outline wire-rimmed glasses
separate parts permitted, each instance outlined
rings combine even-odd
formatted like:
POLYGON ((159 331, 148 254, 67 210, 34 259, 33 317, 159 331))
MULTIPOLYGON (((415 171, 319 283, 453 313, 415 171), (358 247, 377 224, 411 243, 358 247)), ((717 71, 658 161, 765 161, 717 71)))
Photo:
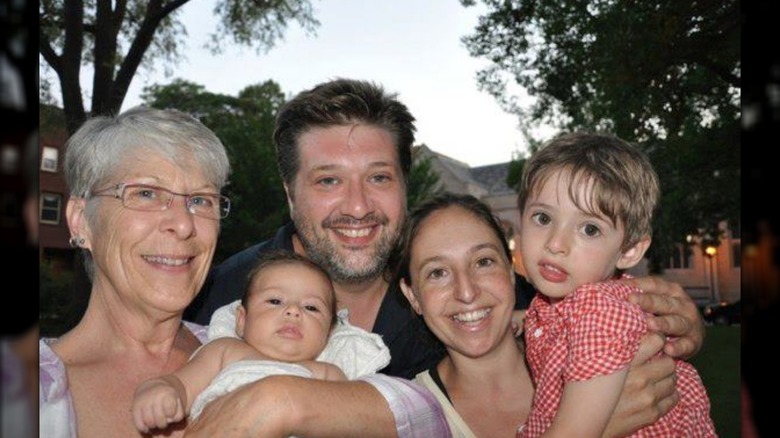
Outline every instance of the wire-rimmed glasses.
POLYGON ((177 193, 158 186, 144 184, 126 183, 120 183, 111 187, 94 192, 92 196, 110 196, 121 200, 124 207, 130 209, 140 211, 165 211, 170 207, 175 196, 180 196, 184 197, 186 209, 189 213, 204 218, 217 220, 228 217, 231 205, 229 198, 217 193, 193 193, 189 194, 177 193))

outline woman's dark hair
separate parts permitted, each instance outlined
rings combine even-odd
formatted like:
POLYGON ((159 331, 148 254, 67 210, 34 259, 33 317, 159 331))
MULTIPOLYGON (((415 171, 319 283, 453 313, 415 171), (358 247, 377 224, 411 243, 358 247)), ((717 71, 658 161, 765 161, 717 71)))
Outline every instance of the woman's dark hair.
POLYGON ((391 271, 393 275, 391 281, 396 285, 403 279, 407 284, 411 284, 409 267, 411 258, 412 243, 418 234, 422 224, 432 213, 451 207, 458 207, 470 213, 483 222, 491 229, 502 246, 504 253, 509 261, 513 259, 505 237, 504 231, 499 220, 495 217, 487 205, 471 195, 463 195, 448 193, 444 193, 433 198, 418 206, 408 215, 390 263, 391 271))

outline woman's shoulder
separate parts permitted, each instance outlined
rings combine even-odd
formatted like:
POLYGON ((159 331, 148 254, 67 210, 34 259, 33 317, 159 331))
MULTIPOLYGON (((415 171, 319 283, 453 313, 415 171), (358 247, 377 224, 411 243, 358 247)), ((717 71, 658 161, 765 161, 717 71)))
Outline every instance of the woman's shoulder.
POLYGON ((62 398, 68 394, 68 389, 67 376, 64 363, 51 347, 57 340, 56 338, 42 338, 39 342, 39 372, 40 378, 39 383, 41 404, 57 400, 62 398))

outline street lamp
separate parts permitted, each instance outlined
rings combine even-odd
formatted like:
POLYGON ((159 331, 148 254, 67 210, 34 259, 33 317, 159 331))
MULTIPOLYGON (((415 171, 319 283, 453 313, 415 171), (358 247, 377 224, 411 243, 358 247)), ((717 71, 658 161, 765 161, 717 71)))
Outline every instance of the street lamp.
POLYGON ((710 262, 710 283, 711 297, 714 304, 720 302, 719 295, 717 288, 717 284, 716 275, 715 271, 716 267, 715 259, 717 254, 717 247, 709 245, 705 249, 705 253, 708 257, 710 262))

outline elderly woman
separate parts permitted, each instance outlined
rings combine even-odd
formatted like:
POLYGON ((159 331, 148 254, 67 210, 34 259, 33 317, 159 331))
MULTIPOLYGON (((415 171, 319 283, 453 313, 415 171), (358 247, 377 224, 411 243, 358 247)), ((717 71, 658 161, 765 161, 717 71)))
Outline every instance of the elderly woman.
MULTIPOLYGON (((229 166, 225 149, 217 137, 195 119, 177 111, 136 107, 114 118, 97 117, 86 122, 68 141, 65 162, 66 177, 71 193, 66 212, 73 247, 81 249, 93 285, 87 310, 78 325, 59 339, 43 339, 40 343, 40 436, 77 437, 140 436, 132 422, 130 409, 135 388, 144 380, 173 372, 182 366, 205 339, 205 328, 182 322, 182 313, 204 283, 213 256, 222 219, 229 215, 230 201, 219 193, 227 181, 229 166)), ((257 436, 281 436, 299 431, 302 415, 307 415, 306 427, 344 436, 370 430, 377 435, 393 436, 420 416, 435 419, 426 423, 432 427, 418 433, 447 434, 447 427, 429 393, 411 385, 384 376, 374 376, 364 381, 340 383, 336 386, 307 386, 306 379, 273 380, 252 387, 258 403, 268 402, 267 412, 273 419, 258 418, 257 436), (362 421, 334 421, 324 414, 312 419, 312 412, 281 412, 278 401, 295 391, 309 392, 322 389, 328 392, 326 409, 354 412, 362 421)), ((167 436, 182 436, 187 422, 178 422, 161 432, 167 436)), ((230 431, 220 430, 217 434, 228 435, 230 431)))
MULTIPOLYGON (((464 438, 485 437, 514 437, 531 412, 534 388, 525 360, 523 346, 515 340, 512 328, 512 319, 515 302, 515 281, 525 280, 514 275, 511 255, 501 227, 487 206, 471 196, 457 195, 442 195, 422 205, 410 214, 399 244, 401 250, 397 256, 395 278, 415 312, 422 316, 430 330, 444 345, 449 354, 433 368, 418 374, 415 380, 432 391, 442 405, 454 437, 464 438)), ((640 428, 642 421, 651 421, 656 413, 650 412, 646 420, 640 415, 628 422, 614 414, 605 436, 621 436, 640 428)), ((634 359, 637 364, 643 363, 662 346, 659 337, 655 346, 648 342, 642 351, 634 359)), ((658 409, 668 411, 669 405, 658 409)))

